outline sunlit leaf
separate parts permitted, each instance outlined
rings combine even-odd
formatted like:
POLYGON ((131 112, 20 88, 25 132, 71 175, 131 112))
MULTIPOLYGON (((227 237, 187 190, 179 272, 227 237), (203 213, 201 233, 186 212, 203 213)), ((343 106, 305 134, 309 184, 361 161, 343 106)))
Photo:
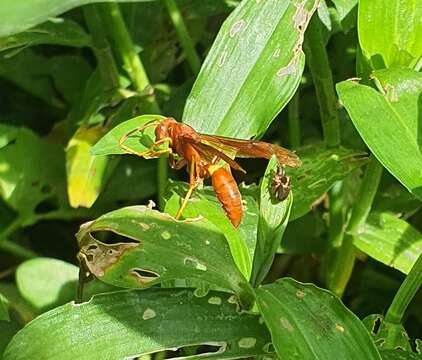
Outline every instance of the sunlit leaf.
POLYGON ((362 152, 343 148, 327 149, 321 144, 310 145, 298 150, 298 154, 302 161, 302 166, 294 169, 286 169, 287 174, 291 176, 294 195, 294 199, 290 216, 290 220, 294 220, 302 216, 311 210, 312 206, 321 201, 321 197, 334 185, 336 181, 343 179, 354 170, 363 165, 368 161, 362 152))
POLYGON ((388 213, 373 213, 369 215, 366 223, 360 232, 354 236, 354 242, 355 246, 365 253, 388 266, 395 268, 406 274, 409 272, 422 250, 422 234, 419 232, 407 222, 396 217, 388 213))
POLYGON ((187 123, 200 132, 246 138, 262 135, 276 116, 292 97, 299 84, 304 66, 304 55, 301 48, 306 27, 317 5, 316 0, 296 1, 265 0, 267 1, 243 1, 239 5, 224 22, 195 82, 187 101, 183 116, 183 122, 187 123))
POLYGON ((396 65, 400 65, 412 67, 421 59, 422 49, 422 25, 420 20, 422 17, 422 5, 419 0, 391 0, 387 1, 381 0, 359 0, 358 21, 359 41, 365 57, 371 62, 373 69, 379 69, 396 65))
POLYGON ((27 47, 41 44, 60 45, 75 47, 79 47, 90 46, 90 37, 78 23, 68 19, 54 19, 54 21, 48 21, 36 27, 18 34, 3 38, 0 38, 0 51, 8 50, 12 50, 14 51, 8 54, 14 54, 18 51, 27 47))
POLYGON ((250 306, 253 295, 252 290, 246 280, 236 267, 224 236, 200 219, 178 221, 168 215, 143 206, 134 206, 120 209, 106 214, 91 222, 82 225, 77 236, 80 248, 80 255, 87 269, 99 279, 112 285, 131 288, 148 287, 163 281, 178 279, 196 279, 210 284, 214 284, 237 294, 244 306, 250 306), (108 245, 100 240, 105 234, 109 236, 108 245), (113 235, 118 237, 113 240, 113 235))
POLYGON ((262 286, 257 289, 257 302, 265 322, 269 328, 275 348, 279 357, 289 359, 312 359, 316 358, 327 359, 337 358, 340 353, 343 358, 358 359, 381 359, 379 354, 369 334, 359 319, 343 305, 341 301, 332 294, 311 284, 302 284, 292 279, 285 278, 268 285, 262 286))
POLYGON ((399 349, 395 350, 396 349, 392 349, 388 350, 380 350, 380 354, 383 360, 420 360, 420 354, 418 354, 408 351, 404 351, 399 349))
POLYGON ((383 93, 378 92, 373 88, 350 81, 345 81, 338 84, 337 89, 340 98, 359 133, 367 145, 384 167, 393 175, 412 193, 422 199, 422 165, 421 138, 422 130, 420 126, 420 96, 422 92, 422 74, 409 69, 395 68, 396 69, 376 71, 373 75, 383 89, 383 93))
POLYGON ((264 346, 270 342, 269 335, 264 325, 260 324, 257 316, 238 313, 236 307, 229 296, 223 293, 213 292, 202 298, 195 297, 192 290, 154 288, 142 291, 122 291, 96 296, 89 302, 78 305, 71 303, 57 308, 40 316, 18 333, 9 345, 4 355, 4 360, 32 360, 55 358, 60 353, 60 360, 92 359, 93 354, 100 359, 119 359, 136 357, 154 352, 194 345, 208 345, 213 346, 209 354, 205 355, 207 359, 222 359, 245 358, 265 354, 264 346))
POLYGON ((262 283, 272 264, 277 250, 280 244, 284 232, 288 224, 290 212, 293 200, 292 191, 285 200, 281 201, 275 198, 272 187, 272 181, 279 165, 277 159, 273 156, 268 165, 260 186, 259 216, 257 242, 254 257, 252 283, 255 285, 262 283))
POLYGON ((74 299, 76 294, 76 288, 79 270, 76 266, 57 259, 40 257, 23 262, 17 269, 16 274, 16 282, 20 293, 25 300, 32 306, 39 311, 44 311, 53 307, 74 299))
POLYGON ((69 202, 72 207, 91 207, 98 197, 116 164, 116 162, 105 156, 95 156, 90 154, 90 149, 104 133, 104 127, 98 126, 88 128, 80 127, 70 140, 66 149, 67 187, 69 202))
MULTIPOLYGON (((119 145, 121 138, 130 132, 135 130, 154 120, 161 120, 165 118, 160 115, 142 115, 121 123, 112 129, 93 146, 90 154, 98 155, 124 154, 125 150, 119 145)), ((138 132, 127 138, 124 143, 126 146, 134 151, 141 152, 145 150, 155 142, 154 127, 148 127, 142 133, 138 132)))

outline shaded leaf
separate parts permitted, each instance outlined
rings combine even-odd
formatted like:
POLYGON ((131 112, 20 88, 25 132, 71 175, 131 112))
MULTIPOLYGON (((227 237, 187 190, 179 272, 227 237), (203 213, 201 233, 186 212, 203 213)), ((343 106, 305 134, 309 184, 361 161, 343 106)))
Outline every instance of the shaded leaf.
POLYGON ((5 296, 0 293, 0 321, 10 321, 9 310, 9 302, 5 296))
POLYGON ((257 316, 238 313, 229 296, 222 293, 214 292, 205 297, 196 298, 191 290, 153 288, 143 291, 122 291, 96 296, 89 302, 78 305, 71 303, 55 309, 37 318, 16 335, 6 350, 3 360, 53 358, 59 353, 61 359, 92 359, 93 357, 107 359, 118 359, 136 357, 144 354, 191 345, 217 345, 217 351, 203 356, 214 359, 233 359, 265 354, 264 347, 269 341, 269 334, 263 325, 259 324, 257 316), (56 340, 60 333, 60 341, 56 340))
MULTIPOLYGON (((0 9, 0 37, 6 36, 19 33, 36 25, 43 23, 49 19, 61 14, 72 9, 73 8, 87 4, 99 2, 98 0, 33 0, 30 2, 19 2, 12 0, 3 0, 0 9)), ((136 1, 155 1, 153 0, 121 0, 125 2, 136 1)), ((101 2, 114 2, 116 0, 101 0, 101 2)))
POLYGON ((336 14, 335 14, 337 22, 339 23, 342 31, 346 33, 352 28, 356 26, 357 14, 357 10, 358 0, 332 0, 335 6, 336 10, 336 14))
POLYGON ((18 34, 3 38, 0 38, 0 51, 9 50, 9 51, 14 50, 8 54, 11 55, 19 51, 27 47, 42 44, 61 45, 75 47, 83 47, 91 45, 90 37, 79 24, 71 20, 62 18, 58 19, 51 20, 31 29, 18 34))
POLYGON ((262 135, 276 116, 292 97, 300 82, 304 64, 304 55, 301 48, 305 29, 317 5, 316 0, 292 1, 265 0, 267 1, 242 1, 224 23, 219 32, 197 78, 187 101, 182 120, 201 132, 247 138, 262 135))
POLYGON ((417 0, 391 0, 387 2, 383 0, 359 0, 358 20, 359 42, 365 57, 369 60, 373 69, 387 68, 393 65, 401 65, 409 67, 414 67, 421 58, 422 50, 422 25, 420 21, 422 17, 422 4, 417 0))
POLYGON ((9 321, 4 321, 0 320, 0 358, 2 358, 3 359, 2 355, 8 344, 12 338, 20 329, 22 327, 17 318, 16 314, 12 313, 12 315, 9 321))
POLYGON ((91 222, 82 225, 77 235, 82 262, 92 274, 101 280, 116 286, 132 288, 149 287, 163 281, 178 279, 196 279, 210 284, 214 284, 233 292, 238 295, 244 306, 249 307, 254 296, 252 290, 247 282, 235 265, 228 246, 223 235, 199 219, 194 220, 178 221, 168 215, 143 206, 133 206, 120 209, 106 214, 91 222), (113 235, 119 237, 112 239, 112 244, 108 245, 99 240, 98 236, 113 235))
POLYGON ((98 197, 109 177, 117 164, 115 159, 111 159, 105 156, 95 156, 90 154, 90 150, 92 146, 104 133, 104 127, 98 126, 88 128, 80 127, 70 140, 67 146, 66 151, 67 188, 70 205, 75 208, 80 207, 91 207, 98 197))
POLYGON ((271 188, 273 179, 279 165, 279 163, 274 155, 269 162, 260 186, 259 216, 257 242, 254 258, 253 267, 252 283, 256 286, 262 282, 269 271, 289 220, 290 211, 293 201, 293 196, 291 191, 286 200, 280 201, 275 198, 271 188))
POLYGON ((312 206, 333 186, 336 181, 344 179, 350 173, 367 162, 367 159, 362 152, 343 148, 327 149, 321 144, 310 145, 298 150, 297 152, 302 161, 302 166, 294 169, 286 169, 287 173, 291 176, 294 195, 294 200, 290 217, 290 221, 294 220, 302 216, 311 210, 312 206))
MULTIPOLYGON (((136 129, 141 127, 147 123, 154 120, 161 120, 166 118, 160 115, 141 115, 121 123, 113 128, 94 145, 91 150, 91 155, 100 155, 123 154, 126 152, 119 146, 119 141, 123 136, 136 129)), ((148 127, 143 133, 135 133, 127 139, 124 143, 126 146, 135 151, 140 152, 145 150, 155 142, 154 127, 148 127)))
POLYGON ((326 290, 321 289, 311 284, 302 284, 290 278, 285 278, 268 285, 262 286, 257 289, 257 302, 262 315, 271 333, 273 343, 280 358, 296 359, 326 359, 337 358, 340 353, 343 358, 358 359, 382 359, 364 326, 356 316, 342 304, 340 300, 326 290))
POLYGON ((388 266, 395 268, 406 274, 409 272, 422 250, 422 235, 413 227, 408 223, 388 213, 371 213, 368 218, 366 223, 360 232, 354 235, 354 245, 359 249, 365 253, 388 266))
POLYGON ((76 266, 57 259, 40 257, 26 261, 19 265, 16 272, 16 282, 20 293, 25 300, 34 308, 41 312, 54 307, 65 303, 75 298, 79 270, 76 266))
POLYGON ((411 192, 422 199, 422 156, 421 147, 422 131, 419 120, 421 110, 420 95, 422 91, 422 74, 409 69, 396 68, 389 70, 376 71, 373 75, 383 88, 383 94, 368 86, 358 84, 352 81, 345 81, 337 84, 337 91, 341 100, 359 133, 367 145, 381 163, 393 175, 411 192))

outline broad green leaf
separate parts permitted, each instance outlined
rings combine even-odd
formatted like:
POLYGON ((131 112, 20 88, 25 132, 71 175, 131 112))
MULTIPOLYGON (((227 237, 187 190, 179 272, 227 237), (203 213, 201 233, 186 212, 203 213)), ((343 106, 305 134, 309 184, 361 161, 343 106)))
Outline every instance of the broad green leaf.
POLYGON ((396 217, 388 213, 371 213, 369 216, 365 225, 359 233, 354 235, 354 245, 363 252, 386 265, 397 269, 406 274, 409 272, 422 250, 422 234, 407 222, 396 217))
POLYGON ((335 6, 336 12, 335 14, 336 20, 340 25, 342 31, 346 33, 352 28, 356 26, 358 0, 332 0, 335 6))
POLYGON ((0 358, 3 359, 2 355, 8 344, 14 335, 19 331, 22 326, 19 322, 18 318, 17 318, 16 314, 12 313, 9 320, 8 321, 0 320, 0 358))
POLYGON ((2 38, 0 38, 0 51, 8 50, 12 52, 9 55, 13 54, 27 47, 41 44, 60 45, 75 47, 91 46, 90 37, 79 24, 71 20, 56 18, 58 19, 51 20, 31 29, 18 34, 2 38))
POLYGON ((149 287, 160 282, 177 279, 196 279, 203 282, 219 286, 237 294, 244 306, 249 307, 253 298, 253 292, 246 280, 236 267, 225 239, 222 234, 209 226, 207 222, 198 218, 178 221, 168 215, 144 206, 132 206, 113 211, 104 215, 93 221, 82 225, 77 235, 82 263, 97 278, 112 285, 130 288, 149 287), (100 235, 118 236, 110 246, 100 241, 100 235))
POLYGON ((370 62, 374 69, 388 68, 394 65, 400 65, 410 67, 414 67, 421 58, 422 54, 422 24, 420 20, 422 17, 422 3, 418 0, 360 0, 358 12, 358 28, 360 45, 364 55, 370 62))
POLYGON ((57 259, 40 257, 23 262, 17 269, 16 274, 16 282, 20 293, 27 302, 36 309, 41 312, 67 302, 75 298, 79 270, 76 266, 57 259))
POLYGON ((417 354, 409 351, 405 351, 398 349, 393 349, 391 350, 380 350, 380 354, 383 360, 420 360, 421 358, 420 354, 417 354))
POLYGON ((0 293, 0 321, 10 321, 9 310, 9 302, 5 296, 0 293))
POLYGON ((253 1, 243 0, 225 21, 218 34, 197 78, 186 104, 182 120, 201 132, 247 138, 262 135, 276 116, 288 102, 298 87, 302 74, 305 60, 302 50, 303 36, 308 23, 317 5, 317 0, 296 1, 298 0, 284 1, 275 0, 253 1))
MULTIPOLYGON (((0 37, 8 36, 14 34, 19 33, 34 26, 42 23, 73 8, 92 3, 96 3, 101 1, 95 0, 34 0, 28 1, 2 0, 0 11, 0 37)), ((155 1, 153 0, 122 0, 122 2, 141 1, 155 1)), ((115 0, 100 0, 103 2, 115 2, 115 0)))
POLYGON ((386 349, 395 349, 399 348, 403 350, 410 351, 412 350, 409 341, 410 340, 402 324, 397 324, 389 323, 384 320, 383 316, 377 314, 373 314, 364 318, 362 321, 372 336, 374 341, 377 346, 379 350, 386 349))
POLYGON ((90 154, 90 149, 104 133, 105 128, 101 126, 95 126, 88 128, 80 127, 70 140, 67 146, 66 151, 67 189, 70 206, 75 208, 80 207, 91 207, 96 200, 110 176, 116 164, 116 159, 110 159, 106 156, 95 156, 90 154))
POLYGON ((337 89, 340 98, 359 133, 372 152, 387 170, 393 175, 412 193, 422 199, 422 165, 421 138, 422 130, 420 126, 420 98, 422 91, 422 74, 409 69, 397 68, 396 69, 376 71, 373 75, 383 89, 383 94, 368 86, 358 84, 353 81, 345 81, 338 84, 337 89))
POLYGON ((322 144, 314 144, 298 149, 297 152, 302 161, 302 166, 294 169, 286 169, 291 178, 294 195, 294 199, 290 217, 290 221, 294 220, 304 215, 311 210, 315 203, 321 200, 321 197, 334 185, 336 181, 344 179, 350 173, 367 162, 367 159, 362 152, 343 148, 329 149, 325 148, 322 144))
MULTIPOLYGON (((121 123, 112 129, 95 144, 91 149, 91 155, 98 155, 124 154, 125 150, 120 147, 119 143, 123 136, 127 135, 128 133, 137 129, 154 120, 161 120, 166 118, 160 115, 142 115, 121 123)), ((126 146, 134 151, 141 152, 145 150, 155 142, 154 127, 148 127, 141 133, 135 133, 126 139, 124 143, 126 146)))
POLYGON ((273 156, 268 165, 260 186, 259 216, 257 241, 253 265, 252 283, 256 286, 262 282, 269 271, 289 220, 289 217, 293 201, 293 196, 291 191, 286 200, 281 201, 277 200, 273 194, 272 183, 273 179, 278 168, 279 164, 275 156, 273 156))
MULTIPOLYGON (((47 59, 44 56, 36 54, 30 49, 25 49, 15 56, 11 58, 6 58, 4 54, 0 54, 0 76, 7 79, 31 94, 43 100, 50 105, 59 108, 63 108, 63 103, 58 97, 56 92, 51 82, 50 75, 50 70, 47 59)), ((1 10, 3 4, 0 7, 1 10)))
MULTIPOLYGON (((234 228, 217 199, 214 190, 208 186, 205 190, 196 190, 183 213, 183 217, 187 219, 192 218, 204 217, 220 231, 225 237, 230 248, 231 253, 237 266, 246 279, 250 279, 252 268, 252 261, 256 245, 257 215, 258 211, 256 202, 250 197, 242 197, 243 211, 242 220, 238 228, 234 228)), ((172 182, 167 190, 167 200, 165 211, 172 215, 176 214, 185 195, 188 190, 188 184, 172 182)))
POLYGON ((343 305, 341 301, 327 290, 321 289, 312 284, 302 284, 290 278, 285 278, 268 285, 262 286, 257 289, 257 302, 261 313, 271 333, 273 343, 279 357, 289 359, 331 359, 338 358, 340 354, 343 359, 381 359, 379 354, 369 334, 359 319, 343 305))
POLYGON ((67 202, 65 190, 64 150, 60 145, 49 143, 46 139, 40 138, 30 130, 26 128, 20 128, 3 125, 0 128, 0 194, 4 200, 24 218, 31 217, 40 203, 50 201, 57 207, 64 206, 67 202))
POLYGON ((257 316, 238 313, 235 305, 230 297, 223 293, 213 292, 205 297, 197 298, 191 290, 153 288, 142 291, 122 291, 95 296, 90 302, 76 305, 72 303, 62 306, 40 316, 29 324, 16 335, 5 351, 3 360, 32 360, 57 358, 58 354, 61 360, 86 359, 116 359, 131 358, 160 351, 195 345, 211 345, 215 346, 210 353, 204 354, 199 358, 220 359, 246 358, 266 354, 264 347, 270 342, 269 335, 264 325, 260 324, 257 316))

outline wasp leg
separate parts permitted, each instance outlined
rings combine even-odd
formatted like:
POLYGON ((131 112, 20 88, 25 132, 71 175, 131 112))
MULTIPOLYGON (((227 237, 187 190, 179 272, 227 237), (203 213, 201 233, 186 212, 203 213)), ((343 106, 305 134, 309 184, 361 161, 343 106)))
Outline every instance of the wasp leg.
POLYGON ((175 217, 177 219, 179 219, 187 205, 188 201, 196 187, 198 186, 200 182, 200 178, 199 177, 196 173, 195 171, 196 167, 196 163, 194 159, 193 158, 190 164, 190 174, 189 189, 175 217))
POLYGON ((143 157, 148 155, 150 157, 154 157, 158 156, 162 154, 171 152, 171 148, 156 151, 154 152, 153 150, 160 145, 171 140, 167 137, 155 142, 155 143, 145 150, 141 152, 138 152, 132 149, 124 144, 124 141, 126 141, 127 137, 123 136, 119 141, 119 147, 125 151, 127 153, 143 157))

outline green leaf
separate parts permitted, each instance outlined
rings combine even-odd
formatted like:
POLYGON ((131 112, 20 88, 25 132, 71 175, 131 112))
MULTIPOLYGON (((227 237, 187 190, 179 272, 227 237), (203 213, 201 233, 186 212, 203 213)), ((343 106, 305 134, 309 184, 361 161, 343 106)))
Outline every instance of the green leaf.
MULTIPOLYGON (((125 151, 119 145, 120 139, 127 134, 135 129, 140 128, 147 123, 156 120, 161 120, 166 118, 160 115, 141 115, 121 123, 112 129, 95 144, 91 149, 91 155, 98 155, 125 154, 125 151)), ((127 139, 124 143, 126 146, 135 151, 140 152, 145 150, 155 142, 154 127, 149 127, 141 133, 135 133, 127 139)))
POLYGON ((344 179, 350 173, 367 162, 367 159, 362 152, 343 148, 327 149, 323 144, 313 144, 297 150, 297 152, 302 161, 302 166, 294 169, 286 169, 287 173, 291 176, 292 187, 294 194, 294 200, 290 217, 290 221, 294 220, 304 215, 311 210, 313 205, 334 185, 336 181, 344 179))
POLYGON ((293 196, 291 191, 286 200, 281 201, 274 199, 274 195, 271 188, 273 179, 279 165, 279 163, 274 155, 269 162, 260 186, 259 216, 257 242, 254 259, 252 283, 256 286, 262 282, 269 271, 289 220, 290 211, 293 201, 293 196))
POLYGON ((391 350, 380 350, 380 354, 383 360, 420 360, 420 354, 416 354, 412 352, 408 351, 405 351, 397 349, 393 349, 391 350))
MULTIPOLYGON (((29 2, 23 1, 25 2, 10 0, 3 0, 0 9, 0 37, 2 37, 14 34, 19 33, 36 25, 43 23, 49 19, 61 14, 74 8, 87 4, 99 2, 98 0, 32 0, 29 2)), ((153 0, 121 0, 125 2, 138 1, 155 1, 153 0)), ((101 0, 101 2, 114 2, 116 0, 101 0)))
POLYGON ((262 286, 257 289, 257 302, 265 322, 270 330, 273 343, 279 357, 289 359, 333 359, 339 356, 346 359, 381 359, 379 354, 369 334, 359 319, 343 305, 341 301, 332 294, 311 284, 302 284, 290 278, 285 278, 268 285, 262 286))
POLYGON ((30 49, 25 49, 15 56, 11 58, 7 58, 2 54, 0 54, 0 76, 7 79, 31 94, 43 100, 50 105, 59 108, 63 108, 63 103, 58 97, 56 92, 51 82, 50 75, 50 70, 47 59, 43 56, 36 54, 30 49))
MULTIPOLYGON (((238 228, 234 228, 217 199, 214 191, 210 186, 204 189, 195 191, 183 213, 183 217, 187 219, 192 218, 204 217, 224 235, 230 248, 231 253, 238 268, 246 279, 250 279, 252 268, 252 261, 256 245, 257 217, 258 210, 257 205, 253 198, 249 197, 242 197, 243 208, 244 212, 242 216, 242 220, 238 228)), ((167 190, 167 201, 165 211, 172 215, 176 214, 185 195, 188 190, 187 184, 179 182, 171 182, 167 190)))
POLYGON ((422 17, 422 3, 418 0, 391 0, 387 2, 383 0, 360 0, 358 12, 358 28, 360 45, 364 55, 370 62, 374 69, 388 68, 394 65, 401 65, 413 68, 421 58, 422 50, 422 24, 420 20, 422 17))
POLYGON ((25 218, 31 217, 37 209, 38 204, 49 200, 57 207, 67 205, 65 187, 64 151, 60 145, 51 143, 44 139, 40 138, 27 128, 19 128, 0 125, 0 194, 5 201, 25 218))
POLYGON ((90 37, 78 23, 68 19, 61 19, 57 18, 46 22, 38 26, 24 32, 3 38, 0 38, 0 51, 9 50, 9 51, 13 50, 9 56, 27 47, 41 44, 60 45, 75 47, 83 47, 91 45, 90 37))
POLYGON ((5 349, 12 338, 19 330, 22 327, 17 318, 16 314, 12 313, 9 321, 4 321, 0 320, 0 358, 4 359, 3 358, 2 356, 5 349))
POLYGON ((341 28, 343 32, 347 33, 350 29, 356 26, 358 0, 332 0, 335 6, 336 10, 336 14, 335 14, 337 22, 339 23, 341 28))
POLYGON ((75 208, 80 207, 91 207, 96 200, 115 167, 117 159, 111 159, 105 156, 95 156, 90 154, 90 150, 92 146, 104 133, 104 127, 100 126, 89 127, 91 128, 80 127, 70 140, 67 146, 66 151, 67 188, 70 206, 75 208))
POLYGON ((150 353, 194 345, 213 345, 218 348, 200 358, 222 359, 247 358, 265 354, 264 346, 270 342, 269 335, 264 325, 260 324, 257 316, 238 313, 230 297, 223 293, 213 292, 206 297, 198 298, 189 290, 152 288, 144 291, 122 291, 95 296, 90 302, 77 305, 71 303, 55 309, 37 318, 16 335, 5 351, 4 360, 32 360, 56 358, 59 353, 61 359, 119 359, 136 357, 150 353))
POLYGON ((402 324, 394 324, 386 322, 382 316, 377 314, 373 314, 364 318, 362 321, 365 326, 372 336, 374 341, 377 346, 379 350, 386 349, 397 349, 399 348, 403 350, 412 351, 411 346, 409 342, 409 338, 402 324))
POLYGON ((371 213, 369 216, 365 225, 359 233, 354 235, 354 245, 359 249, 370 256, 386 265, 397 269, 406 274, 408 274, 413 265, 422 251, 422 234, 408 223, 388 213, 371 213))
POLYGON ((197 78, 186 104, 182 120, 200 132, 248 138, 262 135, 276 116, 288 102, 298 87, 304 67, 304 55, 302 51, 302 44, 305 29, 317 5, 317 0, 291 1, 268 0, 264 1, 253 1, 243 0, 225 21, 218 34, 197 78))
POLYGON ((17 267, 16 276, 16 282, 21 296, 32 306, 36 309, 41 312, 54 307, 65 303, 75 298, 79 270, 76 266, 57 259, 40 257, 26 261, 17 267))
POLYGON ((422 165, 421 138, 422 130, 419 125, 420 113, 420 105, 419 101, 422 90, 422 74, 409 69, 397 68, 396 69, 376 71, 373 75, 383 89, 383 94, 368 86, 358 84, 353 81, 345 81, 337 84, 337 92, 356 128, 366 144, 386 169, 394 176, 412 193, 422 199, 422 178, 421 173, 422 165))
POLYGON ((9 310, 9 302, 5 296, 0 293, 0 321, 10 321, 9 310))
POLYGON ((133 206, 120 209, 106 214, 91 222, 82 225, 77 235, 82 261, 89 271, 100 280, 116 286, 131 288, 149 287, 160 282, 177 279, 195 279, 222 287, 238 295, 244 306, 249 307, 254 296, 253 292, 246 280, 236 267, 225 239, 221 233, 212 228, 204 220, 198 219, 178 221, 170 216, 143 206, 133 206), (116 237, 110 246, 99 240, 99 236, 112 236, 116 237))

